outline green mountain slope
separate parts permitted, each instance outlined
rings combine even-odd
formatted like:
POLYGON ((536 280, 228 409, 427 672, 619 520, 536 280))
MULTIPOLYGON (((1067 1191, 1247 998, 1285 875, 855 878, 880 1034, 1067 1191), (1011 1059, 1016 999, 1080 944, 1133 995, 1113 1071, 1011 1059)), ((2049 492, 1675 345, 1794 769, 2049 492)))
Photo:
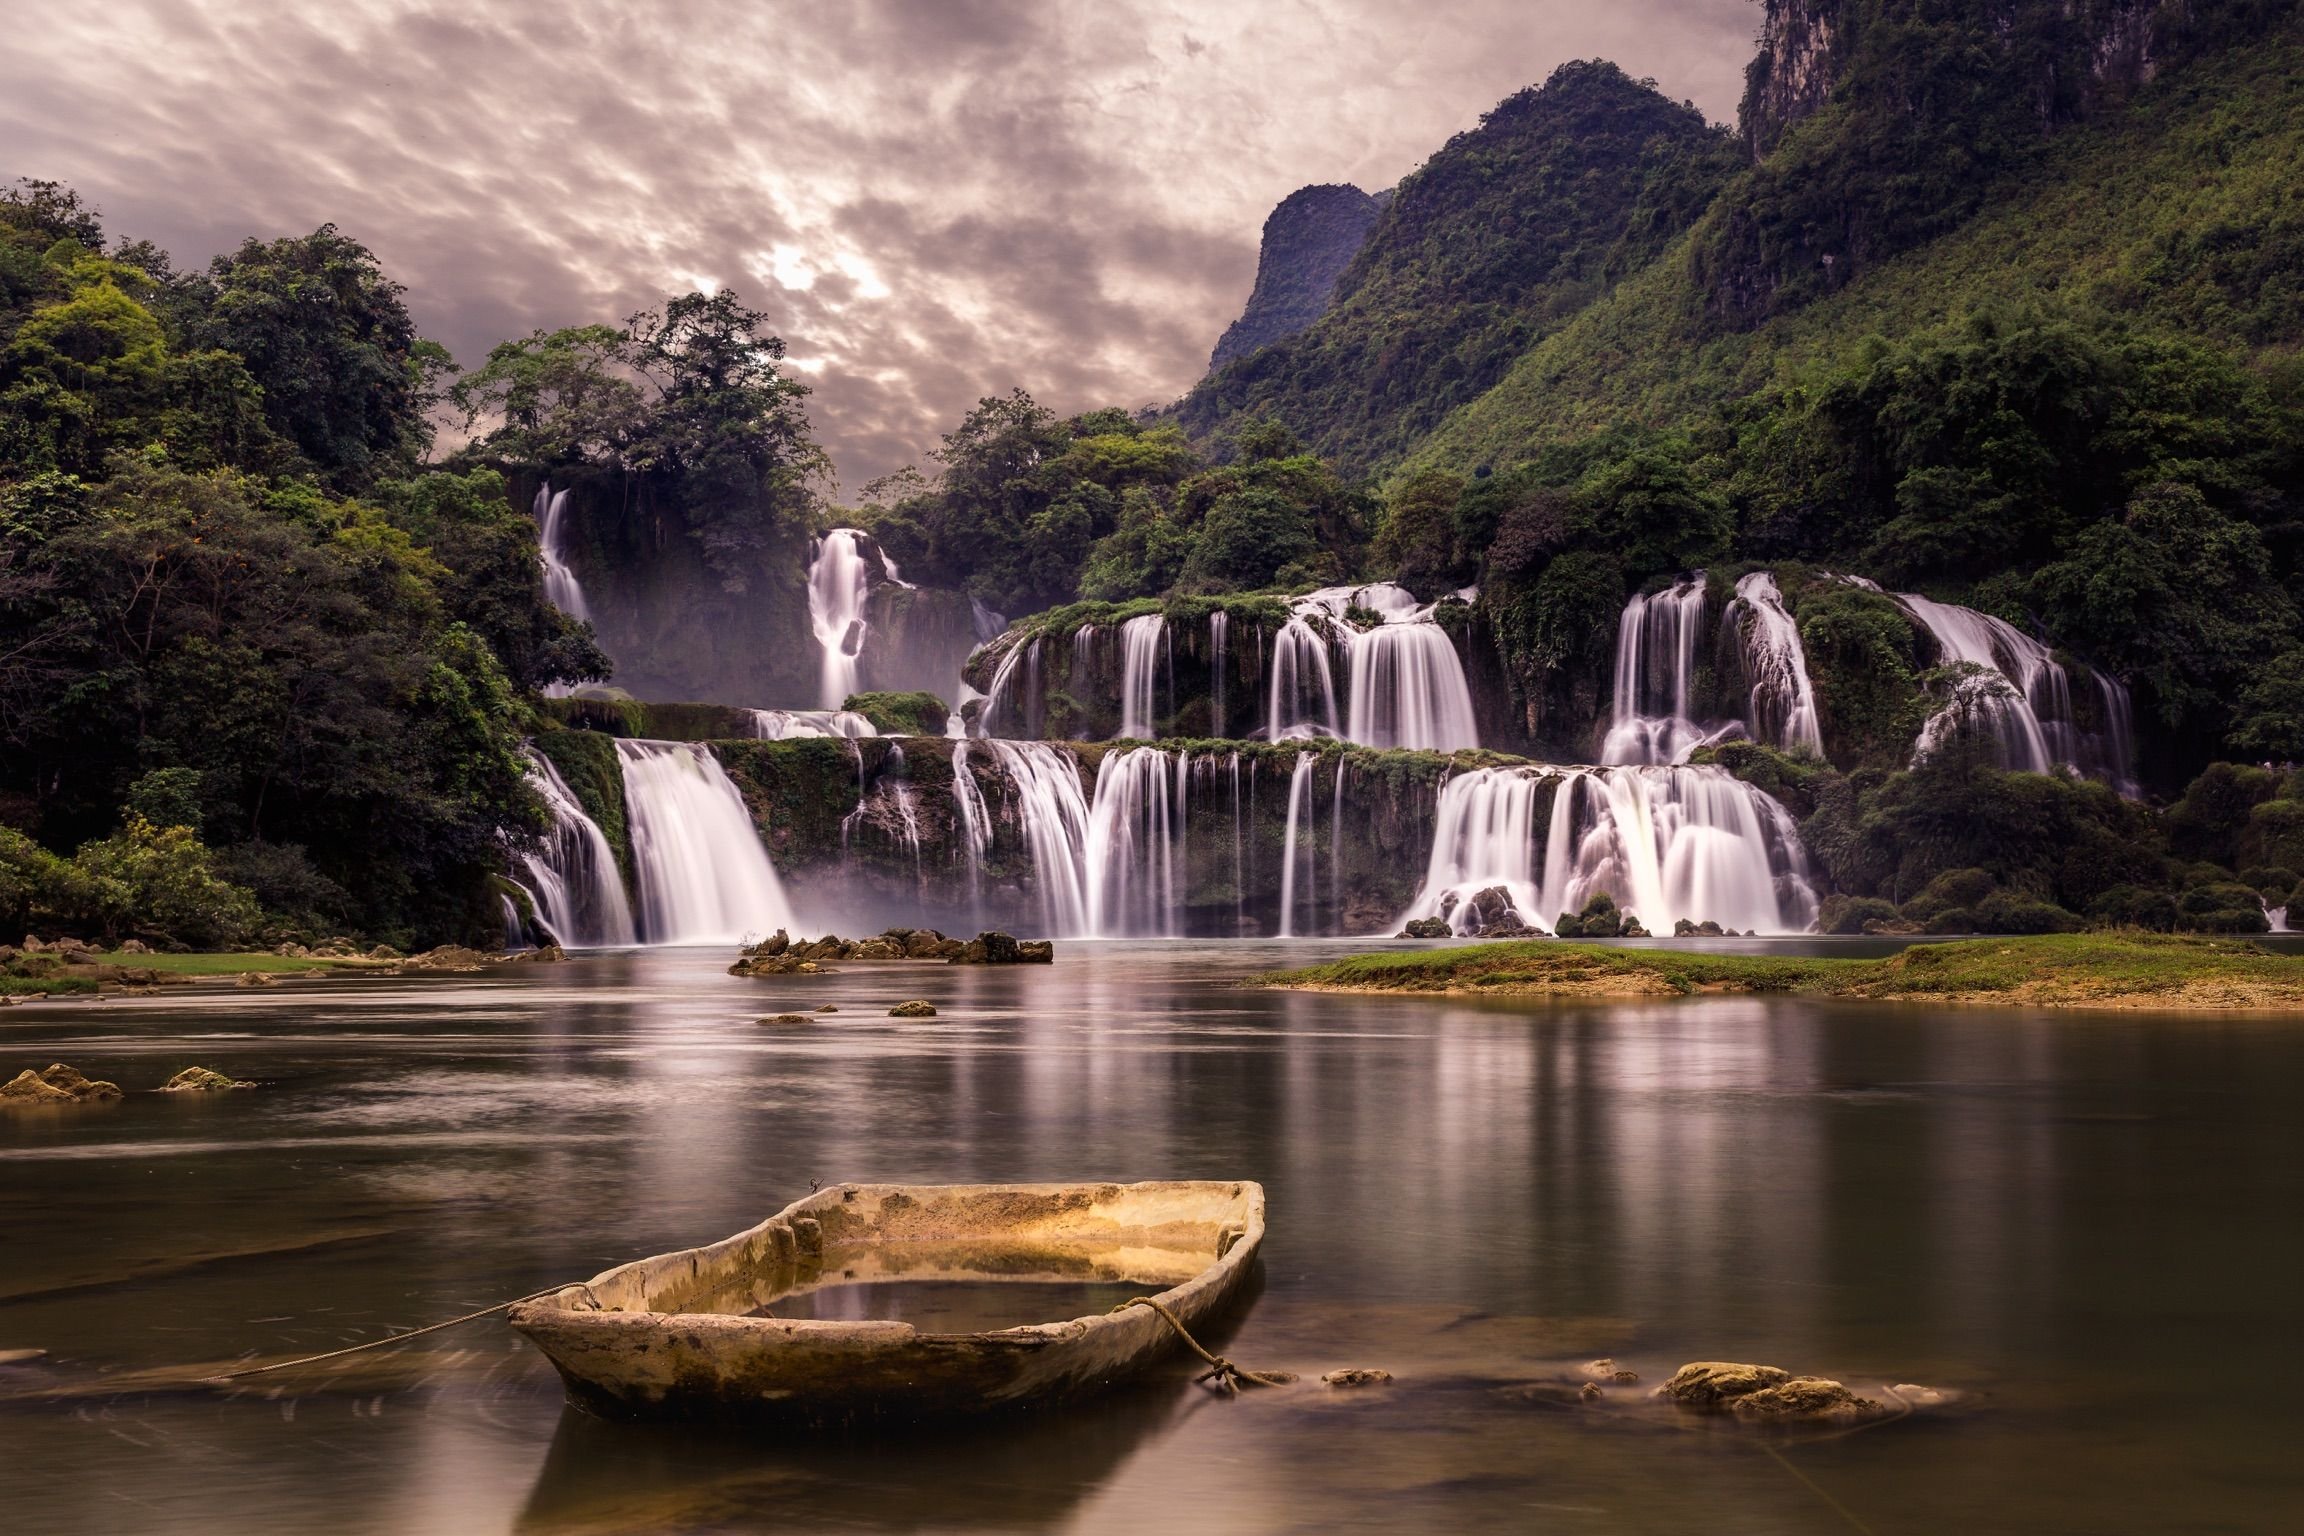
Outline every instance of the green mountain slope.
POLYGON ((1199 384, 1176 410, 1187 431, 1204 436, 1243 414, 1275 416, 1347 471, 1363 471, 1399 456, 1456 407, 1485 393, 1532 343, 1651 259, 1707 205, 1739 161, 1732 138, 1610 64, 1563 65, 1543 86, 1511 97, 1405 180, 1338 284, 1336 304, 1311 328, 1227 365, 1199 384))
POLYGON ((1628 422, 1658 428, 1695 425, 1723 403, 1856 351, 1868 338, 1905 336, 1982 308, 2038 308, 2192 337, 2268 365, 2293 353, 2304 333, 2304 38, 2293 19, 2250 46, 2203 58, 2139 91, 2129 101, 2050 140, 2036 160, 1996 185, 1980 210, 1958 228, 1872 266, 1838 289, 1742 331, 1722 327, 1707 283, 1725 226, 1736 216, 1736 189, 1661 258, 1531 347, 1494 389, 1455 412, 1407 457, 1411 467, 1497 468, 1537 456, 1545 447, 1628 422))

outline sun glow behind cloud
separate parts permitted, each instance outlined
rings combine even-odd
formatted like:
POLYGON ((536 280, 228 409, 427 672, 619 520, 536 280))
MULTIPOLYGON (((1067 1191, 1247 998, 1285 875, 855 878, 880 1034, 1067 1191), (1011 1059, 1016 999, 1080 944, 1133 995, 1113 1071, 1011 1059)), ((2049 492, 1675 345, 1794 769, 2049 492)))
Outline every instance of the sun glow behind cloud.
POLYGON ((671 10, 605 1, 113 0, 105 6, 22 6, 0 64, 0 173, 69 180, 100 206, 115 234, 154 238, 191 266, 246 236, 302 232, 331 221, 371 245, 404 283, 421 326, 469 364, 495 341, 533 329, 622 317, 683 287, 728 288, 773 317, 814 390, 813 415, 849 486, 922 456, 977 396, 1021 384, 1060 409, 1169 400, 1190 384, 1252 283, 1259 224, 1279 197, 1313 180, 1387 186, 1496 101, 1571 57, 1604 56, 1727 119, 1756 22, 1747 0, 1649 0, 1603 9, 1564 0, 1272 0, 1183 0, 1127 5, 1080 0, 703 0, 671 10))

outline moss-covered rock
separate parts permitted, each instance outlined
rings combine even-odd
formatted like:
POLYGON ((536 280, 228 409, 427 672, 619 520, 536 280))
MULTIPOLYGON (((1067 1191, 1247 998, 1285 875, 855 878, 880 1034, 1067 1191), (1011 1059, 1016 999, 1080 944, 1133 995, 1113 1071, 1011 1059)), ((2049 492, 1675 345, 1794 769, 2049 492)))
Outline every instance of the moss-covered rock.
POLYGON ((850 695, 841 708, 862 715, 883 735, 904 736, 942 736, 946 732, 949 711, 943 700, 933 693, 921 692, 867 692, 850 695))
POLYGON ((1716 1407, 1742 1396, 1781 1385, 1792 1379, 1789 1372, 1773 1366, 1727 1362, 1694 1362, 1682 1365, 1659 1391, 1663 1397, 1693 1407, 1716 1407))

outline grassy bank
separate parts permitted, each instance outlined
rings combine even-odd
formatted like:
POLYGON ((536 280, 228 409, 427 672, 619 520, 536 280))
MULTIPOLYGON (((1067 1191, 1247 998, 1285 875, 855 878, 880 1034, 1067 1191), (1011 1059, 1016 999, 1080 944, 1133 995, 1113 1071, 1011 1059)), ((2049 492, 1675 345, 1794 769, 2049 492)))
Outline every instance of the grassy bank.
POLYGON ((79 995, 97 992, 103 984, 126 982, 147 973, 189 979, 235 977, 248 971, 287 975, 379 967, 387 962, 321 957, 294 957, 262 952, 182 953, 123 953, 115 951, 99 953, 91 965, 62 965, 44 974, 11 974, 0 970, 0 996, 79 995))
POLYGON ((1256 978, 1261 985, 1311 990, 1523 996, 1662 997, 1717 993, 1771 993, 1835 999, 1876 999, 2071 1007, 2264 1008, 2304 1006, 2304 957, 2277 954, 2245 940, 2177 937, 2142 933, 2090 933, 1985 939, 1915 946, 1893 956, 1875 959, 1725 955, 1666 949, 1630 949, 1552 940, 1517 941, 1420 952, 1372 954, 1256 978))

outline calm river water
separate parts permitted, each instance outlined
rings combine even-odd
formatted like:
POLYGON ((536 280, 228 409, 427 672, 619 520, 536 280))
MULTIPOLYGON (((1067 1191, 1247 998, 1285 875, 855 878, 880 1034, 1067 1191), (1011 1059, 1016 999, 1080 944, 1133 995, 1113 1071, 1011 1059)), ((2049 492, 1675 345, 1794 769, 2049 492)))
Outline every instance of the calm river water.
POLYGON ((12 1532, 1194 1531, 2221 1532, 2296 1530, 2303 1505, 2304 1031, 2295 1020, 1845 1006, 1737 999, 1573 1006, 1263 993, 1234 985, 1249 973, 1366 943, 1065 944, 1055 968, 850 967, 837 977, 735 980, 719 950, 603 955, 467 979, 348 980, 0 1012, 0 1069, 65 1061, 140 1089, 193 1062, 265 1081, 258 1092, 0 1117, 0 1349, 46 1349, 44 1361, 0 1368, 0 1510, 12 1532), (1389 1368, 1396 1386, 1350 1395, 1310 1384, 1221 1401, 1173 1377, 1060 1416, 896 1443, 814 1444, 609 1427, 564 1411, 551 1369, 496 1319, 239 1395, 118 1391, 106 1374, 353 1343, 747 1226, 821 1182, 1123 1179, 1258 1178, 1272 1202, 1263 1289, 1224 1349, 1259 1369, 1389 1368), (1832 1439, 1775 1443, 1724 1428, 1528 1405, 1504 1389, 1606 1353, 1654 1382, 1686 1359, 1754 1360, 1861 1382, 1919 1382, 1977 1393, 1973 1410, 1832 1439), (829 1001, 844 1011, 797 1030, 752 1021, 829 1001), (883 1014, 914 995, 943 1011, 913 1024, 883 1014))

